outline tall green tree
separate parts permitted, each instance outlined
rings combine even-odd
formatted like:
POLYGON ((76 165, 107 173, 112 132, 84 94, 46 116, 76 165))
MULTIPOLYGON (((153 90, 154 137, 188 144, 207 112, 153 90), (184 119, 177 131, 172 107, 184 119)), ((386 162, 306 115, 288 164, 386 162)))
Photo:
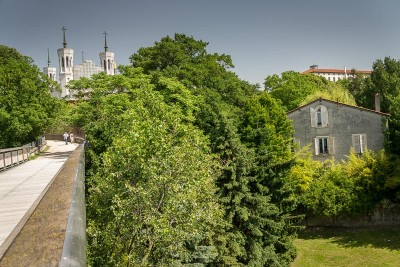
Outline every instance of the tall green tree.
POLYGON ((56 99, 51 96, 51 90, 57 86, 44 75, 33 63, 32 59, 19 53, 17 50, 6 46, 0 45, 0 141, 0 148, 19 146, 26 143, 31 142, 42 135, 55 116, 61 103, 56 99))
POLYGON ((246 96, 256 91, 256 86, 248 83, 239 79, 235 73, 231 71, 234 66, 229 55, 215 53, 211 54, 206 51, 208 43, 183 34, 175 34, 174 37, 167 36, 162 38, 159 42, 155 42, 154 46, 139 49, 137 53, 133 54, 130 58, 132 66, 142 68, 146 74, 152 74, 156 79, 160 76, 177 78, 182 83, 189 89, 196 91, 200 91, 206 89, 216 90, 224 101, 238 105, 246 96))
POLYGON ((291 110, 299 106, 304 100, 308 96, 327 86, 329 81, 321 77, 309 74, 305 75, 297 72, 292 71, 282 72, 281 76, 276 75, 276 74, 266 77, 264 85, 266 91, 270 93, 275 99, 279 99, 287 110, 291 110))
POLYGON ((294 256, 294 251, 291 241, 294 233, 289 214, 293 207, 288 201, 291 190, 289 183, 284 179, 290 164, 291 154, 289 148, 291 129, 284 112, 276 101, 264 95, 259 97, 255 86, 239 79, 231 70, 233 66, 229 56, 208 53, 206 49, 207 43, 177 33, 173 38, 168 36, 155 43, 153 47, 143 48, 130 58, 133 66, 143 68, 145 73, 153 75, 157 90, 166 95, 170 94, 161 86, 162 77, 173 77, 185 85, 197 98, 193 108, 194 122, 209 138, 212 152, 217 154, 222 165, 222 172, 216 181, 219 199, 225 211, 226 226, 216 239, 220 254, 215 266, 274 266, 287 265, 294 256), (253 105, 260 109, 252 110, 253 105), (285 152, 279 156, 279 152, 285 152))
POLYGON ((365 74, 356 73, 355 70, 352 70, 352 76, 347 79, 343 79, 336 82, 341 84, 343 88, 346 88, 349 93, 353 96, 355 100, 357 105, 361 107, 374 109, 374 95, 372 94, 370 95, 365 93, 366 87, 367 89, 370 85, 371 81, 370 76, 366 76, 365 74))
POLYGON ((371 84, 365 89, 365 94, 370 96, 369 98, 371 103, 370 107, 373 108, 374 101, 374 97, 375 93, 379 93, 381 96, 381 107, 382 111, 387 112, 392 112, 391 107, 396 97, 400 96, 400 61, 386 56, 383 60, 378 60, 373 63, 373 69, 371 75, 371 84))
POLYGON ((322 77, 311 74, 303 74, 292 71, 288 71, 282 73, 280 78, 277 74, 269 76, 265 79, 265 90, 271 94, 274 98, 279 100, 288 111, 321 97, 335 101, 339 101, 343 103, 355 105, 355 102, 352 95, 348 91, 346 87, 342 86, 342 84, 329 81, 322 77))
POLYGON ((85 79, 71 83, 72 90, 76 96, 82 96, 75 107, 73 117, 86 131, 86 136, 91 144, 89 151, 90 167, 88 181, 89 192, 88 199, 88 219, 89 263, 94 266, 183 266, 193 264, 201 266, 213 261, 218 255, 212 240, 216 229, 220 228, 222 213, 215 195, 216 190, 215 179, 219 171, 218 163, 210 152, 205 136, 190 123, 190 104, 193 100, 182 84, 173 79, 166 78, 162 80, 166 90, 172 92, 167 100, 159 91, 155 91, 151 76, 142 74, 140 69, 121 68, 122 75, 110 76, 99 74, 90 79, 85 79))
POLYGON ((374 109, 375 107, 375 95, 380 94, 380 103, 381 111, 391 114, 389 121, 388 144, 387 148, 393 153, 400 156, 400 85, 400 61, 386 56, 383 60, 379 59, 374 62, 372 68, 372 72, 370 78, 360 81, 360 78, 356 78, 350 82, 349 87, 356 99, 356 101, 364 107, 374 109))

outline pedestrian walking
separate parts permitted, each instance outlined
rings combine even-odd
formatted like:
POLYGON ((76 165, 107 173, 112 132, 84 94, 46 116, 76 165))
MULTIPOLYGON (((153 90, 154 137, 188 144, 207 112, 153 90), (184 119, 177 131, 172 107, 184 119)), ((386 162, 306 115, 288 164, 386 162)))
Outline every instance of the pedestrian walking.
POLYGON ((69 136, 67 132, 66 131, 63 135, 64 140, 66 143, 67 146, 68 144, 68 138, 69 136))
POLYGON ((69 134, 71 144, 75 143, 74 142, 74 135, 71 131, 70 136, 69 134))

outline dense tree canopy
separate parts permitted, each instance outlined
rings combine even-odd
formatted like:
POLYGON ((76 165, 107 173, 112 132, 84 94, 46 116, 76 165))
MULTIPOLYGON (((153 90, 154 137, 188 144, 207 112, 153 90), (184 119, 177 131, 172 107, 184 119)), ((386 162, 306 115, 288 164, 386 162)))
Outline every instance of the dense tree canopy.
MULTIPOLYGON (((130 58, 132 66, 120 66, 120 74, 112 77, 102 74, 72 82, 71 87, 79 101, 73 108, 71 117, 75 124, 84 127, 91 144, 88 154, 88 224, 90 261, 92 265, 112 266, 117 265, 154 266, 172 265, 183 266, 288 266, 296 255, 292 240, 296 234, 299 217, 294 212, 334 216, 360 212, 384 201, 396 203, 399 197, 398 159, 384 153, 365 153, 361 158, 352 153, 346 163, 329 162, 323 164, 312 160, 310 156, 295 156, 292 152, 292 126, 284 111, 321 97, 354 105, 361 102, 367 91, 365 86, 373 86, 373 82, 359 78, 343 82, 334 83, 320 77, 290 72, 266 77, 266 92, 257 91, 255 86, 239 79, 232 70, 233 66, 230 56, 207 53, 207 43, 182 34, 177 34, 173 37, 166 36, 151 47, 142 48, 130 58)), ((393 109, 397 102, 391 100, 389 106, 393 109)))
POLYGON ((257 92, 255 86, 241 80, 229 69, 233 67, 230 56, 206 53, 206 43, 177 33, 173 38, 167 36, 150 48, 143 48, 131 57, 132 66, 143 68, 145 72, 156 76, 175 77, 187 86, 202 101, 198 101, 194 110, 195 124, 210 138, 212 151, 218 155, 222 164, 222 174, 217 178, 218 194, 226 213, 225 219, 229 226, 220 237, 220 255, 219 264, 231 265, 262 266, 287 265, 294 256, 294 251, 291 241, 294 231, 291 223, 287 218, 293 206, 287 203, 283 204, 292 190, 284 178, 292 157, 289 147, 291 136, 291 126, 283 110, 274 100, 264 93, 257 92))
MULTIPOLYGON (((112 266, 121 265, 144 266, 165 266, 195 262, 200 263, 213 260, 217 254, 211 240, 223 214, 216 200, 216 188, 214 179, 219 171, 217 162, 207 146, 207 141, 203 134, 188 121, 190 111, 180 108, 180 102, 166 101, 159 91, 155 91, 149 76, 129 67, 121 69, 123 75, 111 76, 100 74, 90 79, 75 81, 70 86, 78 97, 83 90, 87 93, 88 99, 79 101, 74 107, 74 121, 84 127, 87 138, 91 144, 88 157, 90 161, 89 168, 88 224, 90 263, 94 266, 112 266)), ((163 81, 172 92, 183 88, 179 82, 167 78, 163 81)), ((192 101, 190 92, 176 92, 175 97, 185 103, 192 101)))
POLYGON ((340 216, 352 214, 365 214, 379 205, 387 207, 399 205, 400 195, 400 190, 399 159, 382 151, 368 151, 361 155, 351 152, 347 161, 339 162, 334 162, 330 161, 322 162, 312 160, 310 155, 303 151, 296 160, 297 162, 292 169, 290 175, 291 179, 297 183, 297 193, 300 199, 300 209, 308 215, 340 216))
POLYGON ((239 104, 248 95, 256 92, 256 86, 252 85, 238 78, 236 74, 229 70, 234 67, 230 55, 213 53, 215 54, 209 54, 206 49, 208 43, 194 39, 183 34, 175 34, 173 38, 169 36, 163 37, 160 42, 157 42, 151 47, 142 48, 136 53, 129 58, 134 67, 141 67, 146 74, 151 74, 155 77, 163 76, 166 77, 175 77, 189 89, 196 90, 212 89, 218 92, 223 101, 230 103, 239 104))
POLYGON ((0 148, 18 146, 33 141, 43 134, 49 124, 56 114, 60 103, 51 96, 50 89, 56 87, 32 62, 31 58, 23 55, 14 49, 9 47, 0 45, 0 144, 0 148))
POLYGON ((358 76, 348 82, 347 87, 349 91, 353 94, 358 104, 366 108, 375 109, 375 95, 380 94, 380 103, 381 111, 388 113, 391 115, 389 119, 389 126, 387 150, 397 155, 400 155, 400 61, 386 56, 383 60, 381 59, 376 60, 373 64, 373 69, 370 77, 363 77, 358 76))
POLYGON ((142 48, 130 58, 132 65, 120 67, 121 74, 112 77, 102 74, 72 82, 71 86, 76 98, 80 99, 73 109, 71 116, 75 124, 84 128, 91 147, 88 152, 89 195, 88 200, 89 243, 90 259, 93 265, 107 265, 130 264, 138 266, 159 266, 172 264, 194 266, 287 266, 294 259, 295 251, 292 242, 296 232, 295 221, 291 214, 295 207, 293 200, 293 188, 286 177, 294 157, 290 149, 292 128, 282 108, 269 94, 257 91, 256 86, 240 79, 231 70, 233 63, 228 55, 210 54, 206 51, 207 43, 182 34, 177 34, 173 37, 165 37, 151 47, 142 48))
POLYGON ((288 111, 298 107, 319 98, 323 98, 348 104, 355 105, 356 103, 353 96, 339 83, 329 81, 323 77, 321 77, 311 74, 303 74, 292 71, 282 72, 281 78, 277 74, 266 77, 265 82, 265 90, 269 92, 273 98, 280 100, 282 104, 286 109, 288 111))

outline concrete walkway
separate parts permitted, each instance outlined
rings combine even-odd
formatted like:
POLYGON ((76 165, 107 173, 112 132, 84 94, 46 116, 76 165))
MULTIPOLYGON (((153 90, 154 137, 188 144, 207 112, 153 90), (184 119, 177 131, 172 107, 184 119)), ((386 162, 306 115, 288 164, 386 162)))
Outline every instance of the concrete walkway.
POLYGON ((19 166, 0 172, 0 251, 3 244, 9 246, 5 242, 12 232, 13 235, 17 234, 15 229, 22 227, 28 216, 34 209, 46 191, 52 180, 60 170, 63 165, 70 155, 78 146, 78 144, 70 144, 66 145, 63 141, 47 141, 49 149, 38 158, 24 163, 19 166))

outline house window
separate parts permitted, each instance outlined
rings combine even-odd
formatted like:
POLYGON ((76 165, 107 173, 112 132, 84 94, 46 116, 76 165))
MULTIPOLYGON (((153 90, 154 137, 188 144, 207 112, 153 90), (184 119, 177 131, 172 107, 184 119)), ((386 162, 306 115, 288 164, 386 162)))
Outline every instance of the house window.
POLYGON ((326 107, 321 105, 315 108, 310 108, 311 120, 311 126, 314 127, 327 127, 328 125, 328 111, 326 107))
POLYGON ((322 125, 322 115, 321 108, 317 108, 316 113, 317 126, 321 127, 322 125))
POLYGON ((352 137, 352 141, 353 147, 355 151, 355 153, 357 153, 361 154, 365 152, 367 148, 367 141, 366 134, 353 134, 352 137))
POLYGON ((321 137, 317 137, 314 139, 315 149, 315 155, 332 154, 334 153, 334 139, 333 137, 323 136, 319 136, 321 137))

